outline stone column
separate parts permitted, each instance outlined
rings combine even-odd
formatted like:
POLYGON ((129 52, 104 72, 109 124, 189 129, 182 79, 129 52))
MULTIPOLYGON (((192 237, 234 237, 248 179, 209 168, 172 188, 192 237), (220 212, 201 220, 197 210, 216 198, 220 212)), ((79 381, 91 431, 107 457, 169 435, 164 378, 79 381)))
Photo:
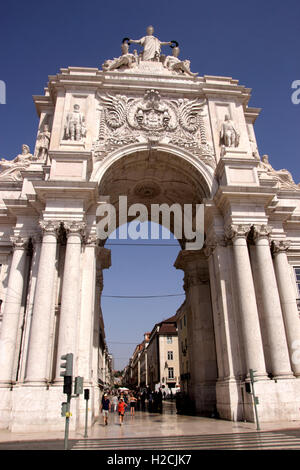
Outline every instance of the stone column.
POLYGON ((71 221, 73 222, 64 222, 64 226, 66 230, 67 240, 64 269, 62 290, 61 307, 59 323, 58 346, 57 362, 56 377, 56 381, 63 381, 60 376, 61 368, 60 370, 61 356, 70 353, 74 353, 74 366, 75 368, 76 342, 76 334, 78 323, 78 315, 80 304, 80 282, 81 274, 80 267, 82 230, 86 227, 84 222, 71 221))
POLYGON ((281 240, 279 241, 273 241, 272 245, 275 271, 280 298, 288 346, 291 362, 292 369, 296 377, 300 377, 300 364, 293 360, 293 356, 297 348, 299 348, 300 342, 300 325, 299 314, 296 301, 294 288, 291 277, 290 268, 287 256, 287 251, 290 245, 290 242, 286 240, 281 240))
POLYGON ((93 369, 92 362, 92 349, 94 344, 93 337, 94 319, 96 288, 96 260, 97 240, 96 236, 92 235, 85 239, 85 245, 82 270, 82 283, 81 306, 80 324, 79 333, 78 376, 83 376, 86 384, 90 383, 91 379, 91 373, 93 369))
POLYGON ((280 301, 270 248, 269 235, 271 231, 271 227, 263 225, 262 226, 254 225, 254 233, 255 249, 257 265, 257 276, 258 274, 263 311, 263 320, 265 325, 268 343, 271 371, 274 378, 281 378, 292 377, 292 373, 290 363, 285 332, 280 301))
POLYGON ((256 376, 262 378, 266 378, 266 372, 261 333, 254 286, 251 267, 246 238, 250 230, 250 225, 232 225, 226 229, 227 238, 232 240, 233 248, 233 254, 237 287, 236 291, 239 301, 240 314, 242 326, 243 339, 247 372, 248 376, 250 368, 256 370, 256 376))
POLYGON ((39 222, 43 231, 43 235, 36 287, 35 291, 33 312, 30 335, 27 365, 26 371, 25 382, 37 385, 42 385, 46 383, 49 378, 47 369, 49 349, 49 343, 51 324, 50 323, 53 305, 53 295, 55 268, 57 248, 57 239, 60 223, 55 221, 43 221, 39 222))
POLYGON ((0 343, 0 386, 8 387, 13 381, 13 373, 14 361, 16 350, 16 344, 18 332, 20 311, 22 303, 24 283, 26 274, 26 258, 27 254, 28 238, 24 238, 20 236, 12 236, 11 240, 13 244, 13 253, 9 276, 5 305, 1 330, 0 343))

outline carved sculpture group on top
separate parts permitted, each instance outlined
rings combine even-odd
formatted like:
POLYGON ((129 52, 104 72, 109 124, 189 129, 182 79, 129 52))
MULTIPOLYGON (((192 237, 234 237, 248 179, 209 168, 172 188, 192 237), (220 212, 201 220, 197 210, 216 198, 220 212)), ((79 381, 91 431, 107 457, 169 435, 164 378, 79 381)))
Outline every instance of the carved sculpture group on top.
POLYGON ((21 171, 25 170, 29 167, 31 163, 37 161, 37 158, 30 153, 30 149, 28 145, 24 144, 22 146, 22 153, 17 155, 13 160, 7 160, 2 158, 0 162, 0 179, 8 181, 18 181, 22 180, 21 171))
POLYGON ((66 117, 66 120, 64 128, 64 138, 67 140, 77 141, 81 141, 86 135, 85 119, 84 114, 80 111, 80 107, 78 104, 74 104, 73 111, 69 112, 66 117))
POLYGON ((120 57, 110 60, 106 60, 102 66, 102 71, 109 71, 118 70, 118 71, 134 69, 138 70, 140 64, 145 62, 160 63, 162 64, 162 71, 174 74, 181 74, 194 77, 198 75, 197 73, 192 73, 190 70, 190 60, 180 60, 179 57, 180 50, 177 41, 171 41, 163 42, 154 36, 154 30, 153 26, 149 26, 145 36, 137 40, 126 38, 123 39, 122 48, 121 46, 122 54, 120 57), (135 49, 133 54, 129 52, 129 44, 137 44, 143 46, 143 50, 139 55, 135 49), (172 49, 172 55, 166 56, 161 53, 161 46, 165 45, 169 45, 172 49))
POLYGON ((260 180, 275 180, 278 187, 283 190, 287 189, 300 190, 300 183, 298 184, 295 183, 291 174, 288 170, 284 169, 279 170, 275 170, 269 162, 269 158, 268 155, 263 155, 261 160, 259 164, 258 171, 260 180))
POLYGON ((98 94, 99 104, 99 136, 94 145, 94 153, 97 160, 102 160, 108 153, 121 146, 136 142, 155 144, 159 142, 183 148, 194 154, 213 168, 215 167, 215 158, 213 149, 207 144, 205 125, 204 123, 206 100, 181 98, 179 99, 163 98, 157 90, 149 89, 142 97, 107 94, 98 94))

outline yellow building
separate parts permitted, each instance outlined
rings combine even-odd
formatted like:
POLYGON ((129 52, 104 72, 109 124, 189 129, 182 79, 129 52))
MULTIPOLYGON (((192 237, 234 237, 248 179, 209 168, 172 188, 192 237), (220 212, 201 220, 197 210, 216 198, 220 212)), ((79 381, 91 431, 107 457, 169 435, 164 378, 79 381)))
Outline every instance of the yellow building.
POLYGON ((180 388, 181 392, 188 394, 190 375, 189 347, 188 342, 188 317, 186 304, 185 301, 178 310, 176 314, 176 318, 178 334, 179 363, 180 371, 180 388))

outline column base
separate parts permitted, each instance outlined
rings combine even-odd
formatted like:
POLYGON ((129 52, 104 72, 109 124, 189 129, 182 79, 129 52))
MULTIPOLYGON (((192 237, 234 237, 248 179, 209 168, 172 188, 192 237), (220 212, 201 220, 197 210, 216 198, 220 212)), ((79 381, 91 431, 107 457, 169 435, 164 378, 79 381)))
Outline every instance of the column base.
MULTIPOLYGON (((63 433, 65 428, 65 420, 61 415, 61 403, 66 401, 66 396, 63 392, 62 386, 50 386, 46 388, 45 384, 42 386, 32 385, 26 384, 19 384, 12 389, 0 389, 0 429, 6 429, 12 432, 26 433, 35 432, 51 432, 58 431, 63 433)), ((84 428, 85 422, 85 401, 82 394, 78 398, 71 399, 71 410, 72 416, 70 420, 70 431, 74 432, 84 428)), ((99 415, 100 396, 98 387, 90 385, 90 391, 89 410, 88 421, 90 427, 93 424, 99 415)))

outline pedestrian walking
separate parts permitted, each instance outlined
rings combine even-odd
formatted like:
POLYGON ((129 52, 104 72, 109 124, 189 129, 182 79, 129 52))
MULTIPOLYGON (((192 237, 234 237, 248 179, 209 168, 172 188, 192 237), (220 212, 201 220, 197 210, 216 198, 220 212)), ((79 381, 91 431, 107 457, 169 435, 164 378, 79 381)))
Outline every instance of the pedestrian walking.
POLYGON ((107 425, 108 423, 108 417, 111 406, 110 401, 107 394, 105 393, 102 398, 101 407, 101 409, 104 421, 104 425, 107 425))
POLYGON ((124 424, 123 423, 125 410, 127 406, 123 398, 120 398, 120 400, 118 404, 118 409, 120 420, 120 425, 124 424))
POLYGON ((116 412, 118 407, 118 398, 115 394, 112 399, 113 411, 116 412))
POLYGON ((131 394, 129 398, 130 408, 130 415, 133 416, 134 416, 135 412, 135 408, 137 399, 135 398, 133 394, 132 395, 131 394))

